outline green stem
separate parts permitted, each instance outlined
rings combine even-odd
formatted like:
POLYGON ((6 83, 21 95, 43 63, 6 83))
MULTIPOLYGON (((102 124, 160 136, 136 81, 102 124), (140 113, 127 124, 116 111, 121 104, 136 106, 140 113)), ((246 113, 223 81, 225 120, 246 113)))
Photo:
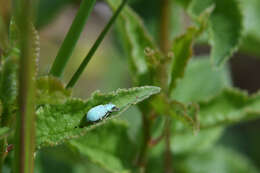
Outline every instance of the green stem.
POLYGON ((161 20, 160 27, 160 44, 161 50, 166 54, 169 49, 169 34, 170 18, 170 4, 169 0, 162 0, 161 5, 161 15, 160 22, 161 20))
POLYGON ((128 0, 123 0, 122 2, 116 11, 107 24, 95 42, 81 64, 80 65, 80 66, 74 74, 67 85, 66 88, 72 88, 75 84, 83 72, 87 65, 90 60, 94 54, 104 38, 107 33, 112 25, 113 24, 120 13, 127 1, 128 0))
POLYGON ((18 100, 19 112, 16 118, 15 146, 14 170, 12 171, 15 173, 33 173, 34 161, 35 135, 35 105, 34 107, 35 99, 35 73, 34 71, 35 63, 33 55, 34 52, 33 47, 33 37, 30 29, 33 16, 33 4, 34 0, 15 0, 14 3, 15 20, 19 30, 21 34, 20 36, 19 43, 21 51, 20 60, 19 79, 18 100))
POLYGON ((165 138, 166 149, 165 152, 165 173, 173 173, 172 164, 172 159, 170 146, 171 130, 170 132, 171 128, 170 129, 171 125, 171 118, 169 115, 166 120, 165 138))
POLYGON ((150 138, 151 140, 150 127, 150 122, 148 117, 152 116, 151 115, 151 112, 150 114, 148 110, 147 112, 147 104, 145 103, 141 103, 139 106, 140 109, 142 113, 142 123, 143 139, 142 144, 138 158, 137 163, 140 168, 140 172, 146 172, 147 156, 149 144, 150 138))
POLYGON ((6 25, 5 25, 3 17, 2 17, 0 13, 0 52, 1 50, 0 55, 0 57, 2 53, 1 52, 6 51, 8 47, 7 44, 8 36, 7 38, 8 33, 7 30, 6 25))
POLYGON ((50 74, 57 77, 61 77, 64 71, 66 65, 71 56, 74 49, 87 20, 93 8, 96 1, 97 0, 82 0, 80 7, 72 24, 62 44, 57 55, 53 64, 50 71, 50 74))
POLYGON ((6 137, 0 140, 0 151, 1 153, 0 160, 1 158, 0 163, 0 173, 2 173, 3 169, 2 171, 3 167, 4 161, 6 157, 6 150, 7 142, 7 138, 6 137))
MULTIPOLYGON (((162 51, 164 52, 166 58, 167 51, 169 51, 169 46, 170 44, 169 39, 170 19, 171 8, 170 5, 170 0, 163 0, 161 4, 161 15, 160 34, 161 32, 160 39, 160 46, 162 51)), ((172 165, 172 156, 170 146, 171 145, 170 142, 171 133, 170 129, 171 125, 171 119, 170 114, 167 118, 166 116, 165 135, 165 144, 166 144, 164 165, 165 167, 165 172, 167 173, 171 173, 173 172, 172 165)), ((169 80, 161 80, 163 89, 163 93, 164 91, 165 95, 169 95, 169 90, 167 86, 167 81, 169 80)), ((165 62, 161 64, 163 70, 162 71, 162 79, 167 73, 165 70, 167 69, 166 66, 165 62)))

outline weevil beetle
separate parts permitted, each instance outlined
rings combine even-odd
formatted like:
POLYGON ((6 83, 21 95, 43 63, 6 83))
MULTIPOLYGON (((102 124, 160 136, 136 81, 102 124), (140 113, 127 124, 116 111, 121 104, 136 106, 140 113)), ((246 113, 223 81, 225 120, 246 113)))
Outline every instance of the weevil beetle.
POLYGON ((95 122, 101 120, 106 117, 113 112, 117 111, 120 109, 118 108, 114 105, 115 104, 110 103, 109 104, 101 105, 96 106, 90 109, 87 114, 86 116, 86 120, 89 122, 95 122))

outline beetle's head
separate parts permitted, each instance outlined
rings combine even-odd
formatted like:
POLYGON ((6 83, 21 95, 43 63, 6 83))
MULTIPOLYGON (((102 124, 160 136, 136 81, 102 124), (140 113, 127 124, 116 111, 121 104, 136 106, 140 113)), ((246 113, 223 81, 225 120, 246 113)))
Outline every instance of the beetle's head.
POLYGON ((111 103, 110 103, 106 105, 107 110, 111 112, 118 111, 119 111, 119 108, 115 107, 117 106, 111 103))

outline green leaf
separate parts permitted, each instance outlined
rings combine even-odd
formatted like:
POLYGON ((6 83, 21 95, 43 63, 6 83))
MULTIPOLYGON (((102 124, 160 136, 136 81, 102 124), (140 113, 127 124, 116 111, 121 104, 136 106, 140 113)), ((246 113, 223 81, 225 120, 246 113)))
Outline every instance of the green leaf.
POLYGON ((169 85, 170 93, 176 86, 177 80, 183 77, 184 75, 185 68, 188 62, 188 61, 192 56, 192 45, 195 38, 195 33, 196 35, 197 29, 192 27, 188 29, 186 33, 181 36, 177 37, 174 41, 172 50, 174 54, 174 57, 172 63, 171 76, 171 80, 169 85))
POLYGON ((177 160, 174 162, 176 166, 176 172, 181 173, 220 173, 218 172, 225 173, 255 173, 259 172, 253 164, 244 156, 230 149, 229 149, 222 147, 215 147, 214 149, 203 152, 198 153, 194 153, 191 155, 187 155, 182 159, 177 160))
MULTIPOLYGON (((188 105, 189 103, 207 100, 211 98, 219 93, 226 87, 231 85, 230 75, 227 66, 224 66, 218 69, 211 68, 210 60, 205 56, 200 57, 196 57, 191 60, 187 67, 184 78, 179 81, 177 86, 171 96, 172 99, 183 103, 184 107, 188 105)), ((223 131, 223 128, 215 128, 206 130, 202 130, 196 133, 197 134, 191 133, 190 129, 185 126, 182 122, 177 121, 173 122, 172 131, 174 131, 174 134, 171 138, 172 142, 172 146, 171 148, 174 153, 190 152, 194 150, 204 150, 212 146, 221 135, 223 131)), ((190 115, 191 114, 193 119, 197 117, 198 119, 199 114, 192 115, 190 112, 186 110, 186 114, 190 115)), ((182 111, 178 113, 185 113, 185 110, 182 111)))
POLYGON ((259 11, 260 5, 260 1, 256 0, 249 0, 245 1, 243 0, 239 0, 240 6, 242 10, 244 18, 245 38, 244 36, 240 50, 250 54, 260 55, 259 47, 260 41, 260 35, 259 31, 260 25, 260 20, 259 22, 260 15, 259 11))
POLYGON ((176 38, 173 42, 172 50, 174 55, 174 57, 172 61, 171 70, 171 78, 169 86, 170 93, 176 86, 178 78, 179 79, 183 77, 184 75, 185 70, 189 60, 192 56, 193 54, 192 49, 193 43, 198 36, 203 32, 207 25, 208 19, 210 14, 212 10, 212 8, 210 8, 205 10, 205 12, 203 12, 199 18, 199 27, 191 27, 187 29, 186 33, 176 38))
POLYGON ((90 60, 93 56, 96 51, 102 42, 103 38, 104 39, 112 25, 115 21, 123 8, 125 5, 127 1, 128 0, 123 0, 122 2, 113 15, 102 31, 93 45, 87 54, 77 70, 73 75, 68 84, 66 87, 67 88, 71 88, 75 85, 79 78, 82 74, 84 70, 88 64, 90 60))
MULTIPOLYGON (((252 162, 243 155, 233 150, 219 146, 215 146, 214 148, 208 150, 198 151, 191 153, 174 154, 173 157, 174 172, 183 173, 223 173, 255 173, 259 172, 252 162)), ((156 146, 157 151, 153 153, 149 159, 148 166, 148 172, 151 173, 163 172, 164 168, 164 163, 162 158, 165 150, 165 144, 161 143, 156 146)))
POLYGON ((105 124, 102 128, 97 128, 91 131, 83 137, 76 140, 73 140, 69 143, 71 147, 78 152, 83 156, 88 158, 92 162, 98 165, 108 171, 113 173, 130 172, 130 169, 133 163, 133 160, 135 156, 135 150, 134 146, 132 142, 129 138, 127 134, 127 128, 126 124, 121 121, 111 121, 105 124))
POLYGON ((260 40, 260 34, 258 29, 260 25, 260 21, 258 20, 260 16, 258 9, 260 8, 260 1, 256 0, 246 0, 248 1, 239 0, 239 4, 240 3, 242 4, 240 5, 243 12, 244 18, 244 22, 245 34, 250 36, 255 37, 256 40, 260 40))
MULTIPOLYGON (((196 57, 188 64, 186 72, 184 78, 179 81, 177 87, 171 95, 172 100, 168 100, 165 96, 158 95, 152 100, 152 104, 158 114, 163 115, 171 115, 175 119, 177 118, 186 124, 196 129, 198 128, 198 124, 196 110, 196 104, 189 104, 202 100, 206 100, 217 94, 224 88, 231 85, 230 78, 228 70, 226 66, 218 69, 212 69, 210 65, 210 60, 206 57, 196 57), (201 89, 203 82, 203 90, 201 89), (195 108, 195 112, 193 111, 195 108)), ((180 127, 175 131, 183 131, 184 126, 180 127)))
POLYGON ((10 128, 6 127, 1 127, 0 130, 0 139, 4 138, 5 137, 11 132, 10 128))
POLYGON ((37 100, 36 100, 38 105, 45 104, 60 104, 65 103, 68 98, 70 98, 71 94, 71 90, 65 89, 65 87, 63 83, 57 78, 50 76, 43 76, 45 77, 41 77, 37 78, 36 83, 37 90, 36 92, 37 96, 37 100))
POLYGON ((82 31, 83 31, 86 22, 93 8, 96 1, 97 0, 82 0, 80 6, 80 7, 66 36, 62 44, 54 61, 50 70, 50 74, 56 77, 61 77, 74 49, 82 31))
POLYGON ((231 81, 229 72, 227 66, 223 66, 222 68, 216 69, 212 68, 211 65, 210 61, 207 56, 199 56, 201 57, 196 57, 191 60, 187 67, 184 78, 179 81, 177 86, 173 93, 171 94, 171 98, 180 102, 188 103, 193 102, 195 102, 208 99, 213 96, 219 93, 222 89, 226 87, 231 86, 231 81))
MULTIPOLYGON (((206 150, 212 147, 222 135, 224 129, 220 127, 216 128, 214 128, 206 130, 202 130, 200 131, 196 134, 190 132, 182 133, 173 133, 172 137, 171 138, 171 151, 176 154, 187 153, 189 152, 202 151, 206 150)), ((173 131, 174 132, 175 128, 173 131)))
POLYGON ((199 127, 198 120, 197 116, 198 118, 197 112, 198 114, 198 108, 197 104, 183 105, 185 104, 176 101, 172 101, 168 99, 165 95, 161 94, 156 96, 151 100, 151 105, 152 105, 156 114, 161 115, 163 115, 172 116, 170 117, 174 119, 174 122, 180 122, 175 120, 180 120, 181 122, 189 127, 192 127, 194 131, 198 130, 199 127))
MULTIPOLYGON (((123 41, 124 49, 128 56, 130 64, 130 68, 132 72, 135 82, 139 85, 146 85, 152 83, 152 76, 153 71, 150 66, 157 60, 160 58, 161 54, 150 36, 144 26, 143 22, 140 18, 131 8, 126 6, 121 13, 120 17, 117 20, 118 24, 118 28, 121 38, 122 43, 123 41), (155 53, 151 57, 147 57, 145 51, 147 48, 155 53)), ((112 9, 115 10, 118 5, 120 4, 121 0, 106 0, 112 9)))
POLYGON ((200 124, 201 129, 232 124, 250 120, 255 119, 260 117, 260 92, 253 95, 249 95, 244 91, 238 89, 232 88, 228 88, 230 89, 225 89, 220 93, 214 97, 213 97, 207 101, 203 101, 199 102, 200 110, 199 114, 200 124))
POLYGON ((156 93, 160 92, 160 88, 156 87, 148 86, 143 87, 139 87, 128 89, 119 89, 115 92, 112 92, 107 94, 103 94, 99 92, 95 92, 91 97, 91 98, 85 101, 78 99, 69 99, 63 104, 46 104, 38 107, 36 112, 37 116, 37 129, 36 136, 37 138, 36 142, 36 146, 38 149, 44 146, 54 146, 62 143, 67 140, 79 137, 85 135, 86 132, 104 123, 108 120, 116 117, 119 115, 132 105, 136 104, 156 93), (116 105, 120 110, 120 111, 114 113, 109 117, 97 123, 86 123, 85 116, 89 109, 97 105, 105 104, 108 103, 112 103, 116 105))
POLYGON ((238 2, 235 0, 198 0, 194 0, 190 3, 189 10, 192 16, 197 16, 203 11, 210 6, 215 5, 215 9, 210 17, 209 26, 209 35, 210 33, 209 41, 212 47, 211 56, 214 65, 219 66, 221 65, 230 58, 232 54, 236 51, 239 45, 242 34, 243 24, 243 20, 240 8, 238 2))

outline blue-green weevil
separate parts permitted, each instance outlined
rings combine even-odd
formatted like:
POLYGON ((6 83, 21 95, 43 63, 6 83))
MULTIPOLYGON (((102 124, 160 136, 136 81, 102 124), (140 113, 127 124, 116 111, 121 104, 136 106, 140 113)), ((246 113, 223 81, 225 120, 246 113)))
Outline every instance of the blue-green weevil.
POLYGON ((111 113, 119 110, 119 108, 117 108, 114 104, 110 103, 109 104, 101 105, 96 106, 90 109, 87 114, 86 117, 87 121, 90 122, 95 122, 103 119, 104 118, 105 118, 111 113))

